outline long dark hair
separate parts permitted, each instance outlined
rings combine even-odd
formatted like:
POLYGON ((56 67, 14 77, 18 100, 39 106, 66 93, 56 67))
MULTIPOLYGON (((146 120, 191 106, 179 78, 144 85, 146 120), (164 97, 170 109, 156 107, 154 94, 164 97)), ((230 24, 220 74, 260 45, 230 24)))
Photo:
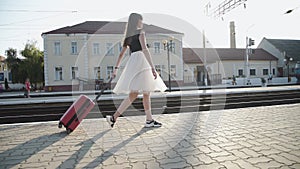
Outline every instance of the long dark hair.
POLYGON ((141 21, 143 18, 141 14, 133 13, 131 13, 128 20, 125 32, 125 40, 128 37, 130 37, 134 35, 137 29, 137 25, 140 19, 141 21))

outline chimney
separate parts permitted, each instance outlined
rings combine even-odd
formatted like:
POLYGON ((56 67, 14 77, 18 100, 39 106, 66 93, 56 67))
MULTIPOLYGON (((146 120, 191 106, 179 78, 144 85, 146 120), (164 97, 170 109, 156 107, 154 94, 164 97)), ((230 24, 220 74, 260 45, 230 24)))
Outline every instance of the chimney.
POLYGON ((236 48, 236 44, 235 33, 235 28, 234 21, 231 21, 230 24, 230 48, 236 48))

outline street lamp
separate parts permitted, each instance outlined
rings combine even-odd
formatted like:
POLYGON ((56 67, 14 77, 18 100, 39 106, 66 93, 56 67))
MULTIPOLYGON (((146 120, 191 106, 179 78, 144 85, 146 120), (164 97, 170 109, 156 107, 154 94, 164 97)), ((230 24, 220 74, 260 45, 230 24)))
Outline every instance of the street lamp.
POLYGON ((173 38, 169 40, 165 40, 163 41, 164 49, 165 50, 167 50, 168 68, 168 79, 169 77, 168 82, 169 92, 171 92, 171 81, 170 66, 170 50, 172 53, 173 47, 173 38))
POLYGON ((250 51, 248 47, 249 47, 255 44, 255 41, 253 39, 246 37, 246 53, 245 51, 246 55, 246 59, 245 68, 246 66, 245 70, 247 82, 246 84, 249 85, 251 84, 249 77, 249 72, 250 74, 249 69, 249 55, 250 51))
POLYGON ((292 57, 288 57, 286 54, 286 52, 284 52, 284 58, 285 56, 284 61, 286 63, 288 76, 288 82, 290 82, 290 78, 289 69, 289 62, 292 62, 293 60, 293 58, 292 57))

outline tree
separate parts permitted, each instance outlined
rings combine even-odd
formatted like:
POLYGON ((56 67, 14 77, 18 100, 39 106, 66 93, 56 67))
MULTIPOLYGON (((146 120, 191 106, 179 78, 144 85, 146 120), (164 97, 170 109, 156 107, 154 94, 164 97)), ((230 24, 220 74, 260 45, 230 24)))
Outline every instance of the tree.
POLYGON ((5 51, 7 57, 6 61, 9 68, 12 74, 12 82, 15 83, 21 82, 20 79, 21 81, 19 74, 19 67, 21 63, 21 61, 17 56, 17 50, 12 48, 9 48, 9 49, 5 51))
POLYGON ((35 89, 36 88, 38 83, 43 83, 44 79, 44 67, 43 56, 43 52, 39 50, 36 46, 36 42, 27 42, 24 49, 20 52, 22 56, 26 57, 25 58, 22 63, 20 67, 21 72, 23 72, 23 81, 28 77, 32 83, 33 84, 35 85, 35 89))

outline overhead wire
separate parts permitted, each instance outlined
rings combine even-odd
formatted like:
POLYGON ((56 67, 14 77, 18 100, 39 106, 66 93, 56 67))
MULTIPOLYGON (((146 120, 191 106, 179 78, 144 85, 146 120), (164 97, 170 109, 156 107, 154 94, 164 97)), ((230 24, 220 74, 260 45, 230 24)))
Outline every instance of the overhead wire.
MULTIPOLYGON (((49 16, 37 18, 31 19, 30 20, 18 21, 4 24, 0 24, 0 26, 7 26, 17 24, 29 22, 40 20, 44 19, 58 16, 62 14, 63 13, 59 13, 59 14, 49 16)), ((63 12, 64 15, 66 12, 63 12)))

